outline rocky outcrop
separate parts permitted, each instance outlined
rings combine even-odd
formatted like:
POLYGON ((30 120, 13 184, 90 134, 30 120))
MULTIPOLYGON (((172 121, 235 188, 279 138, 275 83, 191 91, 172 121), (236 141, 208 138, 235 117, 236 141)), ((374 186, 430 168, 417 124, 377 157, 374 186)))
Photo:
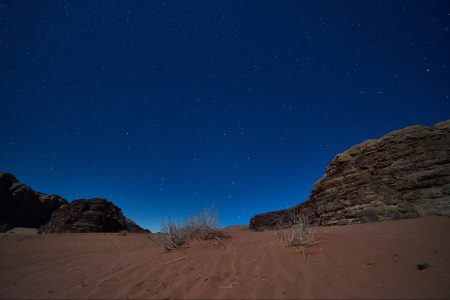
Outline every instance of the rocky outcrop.
POLYGON ((0 232, 4 232, 15 227, 22 227, 37 228, 45 224, 49 219, 52 213, 62 205, 67 203, 66 200, 56 195, 49 195, 33 191, 32 189, 18 181, 15 176, 9 173, 0 173, 0 232))
POLYGON ((91 232, 118 232, 122 230, 126 230, 132 232, 144 232, 146 231, 132 221, 126 218, 122 213, 121 209, 105 199, 95 198, 93 199, 85 199, 75 200, 68 204, 62 206, 52 214, 50 221, 39 229, 39 233, 91 232))
POLYGON ((121 209, 106 200, 102 199, 75 200, 69 204, 66 200, 56 195, 50 195, 33 191, 32 189, 18 181, 15 176, 9 173, 0 173, 0 232, 5 232, 15 227, 38 228, 40 233, 62 232, 117 232, 122 230, 126 230, 130 232, 148 232, 129 219, 123 216, 121 209))
POLYGON ((151 232, 147 229, 144 229, 138 225, 133 221, 130 219, 126 217, 125 216, 126 229, 127 231, 137 233, 148 233, 151 232))
POLYGON ((340 225, 410 218, 434 214, 450 214, 450 119, 431 127, 421 126, 414 126, 392 132, 379 139, 369 140, 337 155, 330 163, 326 171, 326 175, 316 183, 308 200, 297 206, 287 210, 263 214, 254 216, 250 222, 250 228, 257 229, 273 228, 279 224, 283 226, 289 226, 292 220, 291 215, 295 213, 305 215, 313 222, 319 225, 340 225))

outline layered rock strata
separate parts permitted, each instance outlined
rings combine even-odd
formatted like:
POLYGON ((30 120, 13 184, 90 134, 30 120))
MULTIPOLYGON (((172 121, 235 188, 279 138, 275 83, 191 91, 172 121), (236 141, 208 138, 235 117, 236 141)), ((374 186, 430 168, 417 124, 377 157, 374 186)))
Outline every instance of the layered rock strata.
POLYGON ((262 214, 254 216, 250 222, 250 229, 264 229, 273 228, 278 226, 285 227, 290 225, 294 214, 305 215, 312 222, 319 225, 340 225, 410 218, 434 214, 450 214, 450 120, 429 127, 423 126, 413 126, 392 132, 378 139, 366 141, 336 156, 330 163, 326 170, 326 175, 316 183, 309 198, 303 203, 290 209, 262 214))

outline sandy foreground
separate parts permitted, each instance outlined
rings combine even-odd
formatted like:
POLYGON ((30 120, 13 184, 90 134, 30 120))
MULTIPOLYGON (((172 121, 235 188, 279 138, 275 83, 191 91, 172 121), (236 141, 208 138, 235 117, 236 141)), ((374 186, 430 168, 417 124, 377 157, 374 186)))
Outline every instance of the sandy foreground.
POLYGON ((0 235, 0 298, 57 299, 68 298, 87 299, 138 298, 142 299, 155 298, 271 298, 450 298, 450 218, 433 216, 425 218, 347 226, 318 228, 319 244, 307 250, 305 259, 301 251, 281 246, 271 231, 255 232, 244 229, 227 229, 232 238, 226 241, 224 246, 217 247, 207 242, 194 243, 187 250, 166 252, 157 244, 155 234, 130 234, 123 236, 116 234, 78 234, 40 235, 21 232, 0 235), (417 263, 429 263, 430 269, 417 270, 417 263))

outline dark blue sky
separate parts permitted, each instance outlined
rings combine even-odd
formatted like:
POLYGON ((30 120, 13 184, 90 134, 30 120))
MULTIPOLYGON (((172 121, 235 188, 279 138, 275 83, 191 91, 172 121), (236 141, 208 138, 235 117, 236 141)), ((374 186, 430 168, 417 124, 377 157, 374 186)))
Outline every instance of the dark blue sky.
POLYGON ((431 125, 450 117, 450 1, 107 1, 0 1, 0 170, 12 172, 23 182, 40 191, 59 194, 69 200, 85 197, 106 197, 122 208, 126 215, 152 230, 157 230, 162 219, 183 217, 201 208, 214 206, 220 210, 223 225, 246 222, 256 213, 290 207, 306 199, 315 181, 323 175, 327 164, 334 156, 355 144, 413 124, 431 125))

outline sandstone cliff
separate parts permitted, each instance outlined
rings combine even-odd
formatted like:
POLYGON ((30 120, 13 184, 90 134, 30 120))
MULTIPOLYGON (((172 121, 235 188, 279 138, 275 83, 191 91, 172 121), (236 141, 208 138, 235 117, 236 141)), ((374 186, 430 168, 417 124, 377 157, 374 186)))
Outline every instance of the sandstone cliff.
POLYGON ((54 233, 77 232, 118 232, 122 230, 133 232, 144 232, 146 231, 124 216, 120 208, 105 199, 95 198, 93 199, 85 199, 75 200, 68 204, 62 206, 53 213, 48 223, 39 229, 39 233, 54 233))
POLYGON ((414 126, 392 132, 378 139, 366 141, 336 156, 330 163, 326 171, 326 175, 316 183, 307 201, 291 209, 263 214, 254 216, 250 222, 250 228, 255 229, 273 228, 278 225, 289 226, 291 221, 290 215, 294 213, 306 215, 314 223, 320 225, 339 225, 418 217, 431 214, 450 214, 450 119, 431 127, 421 126, 414 126))

